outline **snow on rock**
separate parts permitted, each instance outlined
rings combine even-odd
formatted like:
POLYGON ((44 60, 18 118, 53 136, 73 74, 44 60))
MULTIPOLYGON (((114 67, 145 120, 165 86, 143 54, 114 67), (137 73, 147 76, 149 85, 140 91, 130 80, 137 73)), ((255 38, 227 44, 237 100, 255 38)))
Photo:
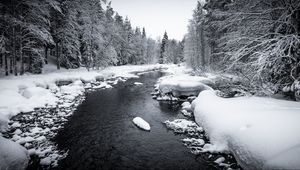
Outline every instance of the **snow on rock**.
POLYGON ((300 169, 300 126, 299 122, 300 118, 300 106, 298 102, 287 101, 268 98, 256 97, 243 97, 226 99, 216 96, 215 91, 202 91, 197 98, 192 104, 194 111, 194 115, 197 123, 203 126, 210 140, 211 144, 205 144, 202 150, 212 152, 232 152, 241 166, 246 169, 300 169))
POLYGON ((186 110, 181 110, 181 112, 184 116, 188 117, 192 117, 192 112, 190 112, 186 110))
POLYGON ((95 86, 92 87, 95 89, 100 89, 105 88, 103 89, 111 88, 113 87, 106 82, 101 82, 99 85, 95 86))
POLYGON ((189 102, 183 102, 185 103, 181 103, 183 104, 181 105, 183 110, 190 111, 192 111, 191 103, 189 102))
POLYGON ((171 129, 176 133, 187 133, 191 135, 198 134, 196 133, 201 133, 203 130, 203 128, 198 126, 195 122, 189 120, 183 119, 177 119, 173 121, 166 120, 168 121, 163 122, 166 124, 167 128, 171 129))
POLYGON ((179 76, 166 76, 159 80, 159 90, 162 94, 166 94, 171 93, 176 97, 181 96, 187 96, 198 95, 200 91, 207 90, 212 90, 212 88, 205 84, 213 84, 213 82, 209 79, 204 77, 192 76, 185 75, 181 75, 179 76))
POLYGON ((40 165, 47 166, 51 165, 51 158, 49 157, 47 157, 40 160, 40 165))
POLYGON ((135 117, 133 120, 133 123, 140 128, 147 131, 150 131, 151 128, 149 123, 147 122, 143 119, 139 117, 135 117))
POLYGON ((26 169, 27 165, 28 165, 29 157, 27 150, 18 144, 2 137, 0 135, 0 169, 11 170, 19 170, 26 169))
POLYGON ((205 143, 205 141, 203 139, 197 138, 186 138, 181 140, 183 141, 183 142, 186 146, 190 147, 194 146, 193 147, 203 146, 205 143))
POLYGON ((139 86, 143 85, 143 83, 137 82, 136 82, 133 84, 139 86))

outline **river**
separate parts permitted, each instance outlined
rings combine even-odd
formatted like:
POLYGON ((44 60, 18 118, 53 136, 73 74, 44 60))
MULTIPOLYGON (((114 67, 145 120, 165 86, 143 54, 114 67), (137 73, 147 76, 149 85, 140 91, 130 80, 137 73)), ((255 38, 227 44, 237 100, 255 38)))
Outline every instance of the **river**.
POLYGON ((113 88, 89 93, 86 95, 86 99, 78 108, 65 126, 58 134, 55 141, 60 149, 69 151, 67 157, 59 162, 57 169, 85 169, 89 170, 94 169, 143 169, 148 170, 153 169, 157 170, 164 169, 176 170, 187 169, 191 170, 196 169, 215 169, 200 158, 190 153, 188 149, 182 144, 181 140, 184 136, 176 135, 171 131, 168 131, 162 122, 179 118, 183 118, 178 108, 171 105, 160 103, 152 99, 150 94, 157 79, 163 75, 161 72, 153 72, 142 75, 139 79, 131 79, 125 82, 120 83, 113 88), (132 123, 132 119, 137 116, 141 117, 151 124, 151 132, 144 131, 138 128, 132 123), (134 85, 134 81, 144 83, 140 86, 134 85))

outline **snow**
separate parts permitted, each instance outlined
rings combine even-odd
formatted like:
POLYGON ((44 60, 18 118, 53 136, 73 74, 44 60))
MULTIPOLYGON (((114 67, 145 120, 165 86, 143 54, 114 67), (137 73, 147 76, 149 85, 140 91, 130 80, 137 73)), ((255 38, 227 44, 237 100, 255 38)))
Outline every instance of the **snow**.
POLYGON ((177 119, 173 121, 170 121, 168 120, 164 122, 168 128, 173 130, 176 133, 187 133, 191 135, 196 134, 194 133, 199 133, 203 131, 203 128, 198 126, 194 121, 192 121, 184 119, 177 119))
POLYGON ((225 160, 225 158, 223 157, 219 157, 221 158, 216 159, 214 162, 218 164, 220 164, 224 162, 225 160))
POLYGON ((2 137, 1 135, 0 138, 0 169, 14 170, 17 169, 19 170, 26 169, 29 159, 29 155, 26 149, 21 146, 18 144, 2 137))
POLYGON ((143 85, 143 83, 137 82, 135 82, 134 85, 139 86, 143 85))
POLYGON ((51 164, 51 158, 47 157, 42 159, 41 158, 40 163, 41 165, 48 166, 51 164))
POLYGON ((192 108, 191 103, 187 102, 183 102, 185 103, 182 103, 182 110, 191 111, 192 111, 192 108))
POLYGON ((207 90, 200 93, 198 97, 192 104, 194 111, 194 115, 197 123, 203 127, 210 140, 211 144, 205 144, 202 151, 213 152, 232 153, 235 157, 240 165, 245 169, 300 169, 300 122, 300 106, 298 102, 280 100, 276 99, 259 97, 247 97, 229 98, 227 99, 216 96, 215 92, 207 90))
POLYGON ((205 142, 203 139, 191 138, 186 138, 182 140, 184 143, 186 145, 190 147, 192 146, 190 145, 197 146, 202 146, 206 143, 205 142))
POLYGON ((207 90, 212 90, 212 88, 205 84, 213 84, 213 83, 210 79, 203 77, 196 76, 182 75, 176 76, 178 75, 170 75, 172 76, 167 76, 160 79, 159 82, 159 90, 162 94, 166 94, 171 93, 176 97, 183 96, 187 96, 198 95, 200 91, 207 90))
POLYGON ((143 119, 139 117, 135 117, 133 120, 133 123, 140 128, 147 131, 150 131, 151 128, 149 123, 147 122, 143 119))

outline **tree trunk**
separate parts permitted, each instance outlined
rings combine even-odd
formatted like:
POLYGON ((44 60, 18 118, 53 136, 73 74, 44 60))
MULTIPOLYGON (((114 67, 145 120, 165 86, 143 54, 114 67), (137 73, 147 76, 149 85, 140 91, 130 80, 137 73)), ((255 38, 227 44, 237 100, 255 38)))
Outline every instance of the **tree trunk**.
POLYGON ((296 13, 296 17, 297 31, 299 37, 300 35, 300 11, 299 9, 296 13))
POLYGON ((8 66, 8 61, 7 56, 8 55, 4 54, 4 58, 5 70, 5 74, 7 77, 9 73, 8 66))
POLYGON ((60 70, 60 59, 59 46, 58 45, 60 44, 56 43, 56 53, 57 65, 57 69, 60 70))
POLYGON ((4 54, 0 53, 0 68, 4 67, 3 66, 3 55, 4 54))
POLYGON ((16 52, 17 54, 16 49, 16 40, 15 29, 13 26, 13 67, 15 76, 17 76, 18 72, 17 74, 17 61, 16 52))
POLYGON ((21 40, 20 42, 20 58, 21 66, 21 70, 20 74, 23 75, 25 71, 24 68, 24 63, 23 52, 21 51, 23 51, 22 47, 23 49, 22 42, 21 40))
POLYGON ((48 64, 48 49, 49 49, 47 45, 45 48, 45 64, 48 64))
POLYGON ((201 32, 200 31, 201 36, 200 34, 201 48, 201 64, 203 68, 204 68, 206 64, 205 61, 205 42, 204 31, 203 24, 202 22, 200 30, 201 32))
POLYGON ((13 58, 14 57, 10 56, 10 74, 13 74, 13 58))

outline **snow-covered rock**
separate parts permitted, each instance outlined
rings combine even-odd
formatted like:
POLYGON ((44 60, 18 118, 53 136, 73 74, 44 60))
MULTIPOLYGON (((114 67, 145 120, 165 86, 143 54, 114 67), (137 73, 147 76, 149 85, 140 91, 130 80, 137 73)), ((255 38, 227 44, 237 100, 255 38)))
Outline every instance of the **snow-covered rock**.
POLYGON ((143 83, 137 82, 135 82, 134 85, 139 86, 143 85, 143 83))
POLYGON ((133 123, 140 128, 147 131, 150 131, 151 128, 149 123, 147 122, 143 119, 139 117, 135 117, 133 120, 133 123))
POLYGON ((195 122, 189 120, 183 119, 177 119, 173 121, 170 121, 168 120, 164 122, 168 128, 173 130, 176 133, 188 133, 192 135, 197 133, 201 133, 203 130, 203 128, 198 126, 195 122))
POLYGON ((181 105, 183 110, 190 111, 192 111, 191 103, 187 102, 183 102, 185 103, 181 103, 183 104, 181 105))
POLYGON ((0 169, 10 170, 19 170, 26 169, 29 159, 29 155, 26 149, 21 146, 18 144, 2 137, 0 135, 0 169))
POLYGON ((198 95, 201 91, 206 90, 212 90, 212 88, 205 84, 213 84, 213 82, 208 79, 209 78, 194 76, 183 75, 179 76, 171 76, 163 77, 159 82, 159 90, 162 94, 166 94, 171 93, 176 97, 181 96, 187 96, 198 95))
POLYGON ((229 152, 233 153, 239 164, 246 169, 300 169, 300 122, 300 106, 298 102, 287 101, 268 98, 254 97, 243 97, 226 99, 216 96, 214 91, 202 91, 197 98, 192 104, 194 111, 194 115, 197 123, 203 126, 210 140, 211 144, 205 144, 202 150, 212 152, 229 152))

